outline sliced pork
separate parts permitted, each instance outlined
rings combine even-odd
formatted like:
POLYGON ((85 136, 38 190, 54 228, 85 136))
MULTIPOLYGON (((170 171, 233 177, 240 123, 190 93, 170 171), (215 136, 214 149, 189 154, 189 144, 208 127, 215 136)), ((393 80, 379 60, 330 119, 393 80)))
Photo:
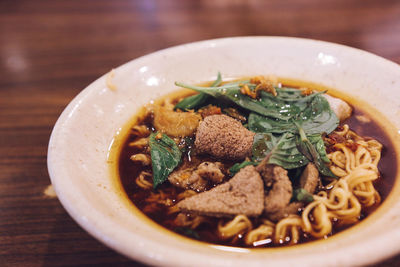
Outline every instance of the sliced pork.
POLYGON ((254 166, 247 166, 239 171, 232 179, 208 191, 203 192, 183 200, 176 205, 182 211, 196 214, 213 216, 218 217, 231 217, 239 214, 243 214, 247 216, 259 216, 263 212, 264 206, 264 185, 259 173, 256 170, 254 166))
POLYGON ((171 173, 168 178, 169 182, 174 185, 186 189, 191 189, 200 192, 205 190, 207 186, 209 181, 213 184, 217 184, 222 182, 225 176, 225 175, 222 171, 224 167, 222 163, 218 162, 203 162, 197 166, 197 168, 194 167, 179 169, 171 173))
POLYGON ((255 168, 260 174, 264 181, 267 191, 265 198, 264 212, 267 215, 275 213, 285 208, 289 204, 292 197, 292 191, 293 191, 291 182, 287 174, 287 171, 281 167, 277 165, 267 163, 268 159, 267 157, 255 168))
POLYGON ((208 182, 207 180, 203 178, 194 171, 194 168, 185 168, 187 169, 183 169, 177 170, 171 173, 168 177, 169 182, 175 186, 180 187, 186 189, 191 189, 200 192, 205 190, 207 186, 208 182))
POLYGON ((204 178, 215 183, 221 183, 223 180, 225 176, 223 172, 221 171, 223 167, 222 163, 218 162, 212 163, 214 162, 203 162, 198 166, 196 171, 198 175, 199 175, 204 178))

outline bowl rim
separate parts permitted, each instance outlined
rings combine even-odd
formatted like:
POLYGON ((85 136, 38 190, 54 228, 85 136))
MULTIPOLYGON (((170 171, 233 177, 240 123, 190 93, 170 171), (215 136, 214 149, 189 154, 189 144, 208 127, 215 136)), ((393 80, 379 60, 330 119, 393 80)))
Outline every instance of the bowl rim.
MULTIPOLYGON (((68 115, 77 103, 88 94, 88 88, 95 83, 105 79, 106 73, 84 89, 69 103, 60 116, 55 125, 51 134, 48 149, 48 157, 47 159, 48 169, 51 181, 55 186, 56 193, 61 203, 74 220, 83 228, 98 240, 117 251, 131 258, 138 259, 149 264, 160 264, 159 260, 152 257, 147 257, 140 253, 133 255, 131 251, 129 253, 120 246, 116 241, 104 236, 98 226, 86 218, 81 216, 80 212, 72 204, 61 188, 57 187, 57 170, 54 161, 57 160, 56 153, 51 148, 57 141, 58 132, 64 121, 68 119, 68 115)), ((263 40, 282 39, 300 42, 308 42, 337 47, 372 57, 391 68, 398 70, 399 66, 393 62, 366 51, 350 47, 345 45, 316 40, 301 38, 273 36, 245 36, 241 37, 231 37, 206 40, 179 45, 160 50, 140 57, 132 60, 118 67, 116 70, 127 67, 134 62, 146 60, 152 57, 157 57, 164 54, 177 52, 188 47, 195 47, 200 48, 210 43, 239 42, 243 40, 263 40)), ((400 242, 397 242, 397 246, 390 249, 384 250, 380 249, 380 254, 373 259, 368 261, 368 263, 374 262, 388 257, 400 251, 400 242)), ((378 238, 383 240, 392 233, 386 233, 378 238)), ((366 264, 362 259, 357 259, 356 263, 366 264)), ((171 261, 166 264, 172 265, 177 262, 171 261)), ((399 184, 399 179, 396 179, 396 184, 399 184)), ((255 251, 261 249, 251 249, 255 251)), ((392 194, 391 192, 387 198, 392 194)))

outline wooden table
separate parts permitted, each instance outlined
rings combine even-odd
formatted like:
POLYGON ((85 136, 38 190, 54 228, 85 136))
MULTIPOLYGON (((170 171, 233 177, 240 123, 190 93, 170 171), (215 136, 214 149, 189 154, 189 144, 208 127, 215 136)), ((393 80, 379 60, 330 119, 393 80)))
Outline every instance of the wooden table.
MULTIPOLYGON (((114 67, 140 56, 163 48, 188 42, 219 37, 251 35, 275 35, 303 37, 330 41, 364 49, 394 61, 400 64, 400 1, 350 0, 274 0, 270 1, 244 0, 194 0, 190 1, 156 0, 121 1, 91 0, 76 1, 62 0, 33 1, 1 0, 0 5, 0 266, 61 266, 74 265, 119 266, 139 265, 105 247, 80 228, 65 211, 56 198, 44 193, 50 183, 46 163, 48 141, 52 128, 58 117, 69 101, 91 82, 114 67)), ((375 266, 400 266, 400 255, 375 266)))

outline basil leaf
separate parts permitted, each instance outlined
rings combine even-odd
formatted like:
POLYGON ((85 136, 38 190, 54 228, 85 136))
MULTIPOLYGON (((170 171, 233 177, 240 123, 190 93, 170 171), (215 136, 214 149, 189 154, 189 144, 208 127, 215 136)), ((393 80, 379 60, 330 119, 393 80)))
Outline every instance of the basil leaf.
POLYGON ((297 130, 291 121, 289 121, 279 120, 259 115, 259 114, 254 113, 250 113, 248 120, 248 126, 249 130, 250 130, 257 133, 270 133, 281 134, 287 132, 295 133, 297 130))
POLYGON ((297 136, 296 141, 296 145, 298 149, 309 161, 314 163, 318 170, 322 175, 337 178, 339 178, 335 175, 334 175, 327 165, 325 163, 323 159, 314 146, 307 137, 304 131, 301 127, 297 125, 299 129, 299 136, 297 136))
POLYGON ((307 137, 310 141, 313 144, 322 160, 326 163, 330 163, 330 161, 327 155, 325 146, 324 141, 321 135, 322 134, 316 134, 312 135, 307 135, 307 137))
MULTIPOLYGON (((276 103, 271 104, 272 102, 267 99, 264 100, 260 99, 253 99, 246 95, 243 95, 240 91, 241 85, 246 84, 252 89, 254 89, 256 85, 255 84, 251 84, 246 80, 242 80, 244 81, 230 83, 217 87, 209 87, 193 86, 177 82, 175 84, 178 86, 194 90, 203 93, 205 93, 215 98, 225 101, 227 100, 243 108, 257 113, 266 116, 283 120, 287 120, 291 118, 285 112, 281 112, 286 108, 284 103, 280 103, 279 100, 275 101, 276 103)), ((294 114, 299 111, 296 111, 291 114, 294 114)))
POLYGON ((178 147, 173 140, 163 133, 159 139, 155 138, 159 133, 151 133, 149 140, 150 151, 152 163, 153 177, 153 186, 155 189, 158 185, 163 183, 167 179, 169 174, 177 167, 181 160, 181 156, 182 154, 178 147))
POLYGON ((269 158, 268 163, 275 164, 280 166, 286 169, 292 169, 301 167, 305 165, 309 162, 305 156, 298 151, 295 140, 295 135, 290 133, 286 133, 282 135, 277 136, 273 134, 263 134, 257 133, 254 138, 252 152, 254 161, 260 161, 265 158, 269 154, 271 154, 269 158))
POLYGON ((175 105, 174 109, 176 110, 177 109, 186 110, 195 109, 198 107, 203 105, 209 98, 208 94, 200 93, 199 94, 193 95, 185 98, 175 105))
MULTIPOLYGON (((191 96, 185 98, 175 105, 174 109, 188 110, 192 109, 196 109, 204 105, 210 97, 207 94, 203 93, 199 93, 199 94, 191 96)), ((217 79, 212 83, 211 87, 214 87, 219 86, 222 81, 221 73, 219 72, 218 71, 217 79)))
POLYGON ((308 137, 310 143, 317 153, 312 157, 310 153, 302 153, 302 151, 308 151, 307 147, 299 149, 297 140, 298 136, 291 133, 287 133, 279 135, 268 133, 256 133, 253 142, 252 153, 254 161, 260 161, 266 157, 270 152, 271 154, 268 163, 276 164, 286 169, 295 169, 306 165, 315 158, 321 160, 323 165, 325 166, 324 162, 328 163, 330 162, 327 156, 323 140, 321 135, 309 135, 308 137))
POLYGON ((321 95, 319 95, 311 100, 310 106, 303 111, 300 119, 299 117, 296 121, 300 122, 302 127, 307 134, 320 134, 324 132, 329 134, 336 129, 339 124, 339 120, 335 113, 332 110, 326 98, 321 95))
POLYGON ((303 188, 298 188, 293 190, 292 199, 292 201, 296 201, 306 203, 306 204, 311 202, 315 200, 314 199, 313 195, 308 192, 308 191, 303 188))
POLYGON ((308 102, 313 98, 326 92, 327 91, 322 91, 314 93, 308 95, 304 95, 302 90, 295 88, 285 87, 281 87, 283 88, 276 88, 277 94, 276 98, 282 101, 289 102, 296 102, 301 101, 308 102))
POLYGON ((244 161, 241 163, 237 163, 232 166, 229 170, 230 177, 231 176, 233 176, 243 168, 249 165, 251 165, 255 166, 259 164, 256 162, 248 161, 244 161))
POLYGON ((303 129, 309 134, 321 133, 323 132, 330 133, 338 126, 339 122, 337 117, 330 107, 328 102, 322 95, 324 92, 315 93, 307 96, 303 96, 301 90, 293 88, 275 88, 277 92, 277 97, 261 90, 259 99, 254 99, 241 93, 240 89, 243 84, 247 84, 252 91, 257 86, 251 83, 247 80, 243 80, 216 87, 210 87, 192 86, 177 82, 175 85, 195 90, 201 93, 220 99, 227 100, 239 106, 252 112, 249 118, 249 130, 256 132, 260 132, 283 133, 288 131, 293 133, 297 133, 297 128, 290 120, 296 121, 302 124, 303 129))
MULTIPOLYGON (((297 103, 290 104, 298 109, 299 113, 290 121, 284 120, 280 120, 275 118, 263 116, 255 113, 250 113, 248 121, 249 129, 254 132, 281 133, 287 132, 296 133, 298 131, 296 126, 293 122, 299 123, 307 134, 319 134, 324 132, 329 133, 333 131, 339 125, 339 120, 335 114, 331 109, 328 102, 323 96, 315 94, 315 95, 310 102, 306 103, 307 101, 302 100, 297 103)), ((292 110, 295 110, 293 106, 292 110)))

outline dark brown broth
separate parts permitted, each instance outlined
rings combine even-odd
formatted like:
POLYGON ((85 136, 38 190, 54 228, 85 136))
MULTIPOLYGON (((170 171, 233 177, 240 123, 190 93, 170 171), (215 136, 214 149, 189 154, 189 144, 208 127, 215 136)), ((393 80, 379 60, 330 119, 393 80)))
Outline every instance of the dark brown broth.
MULTIPOLYGON (((167 214, 168 208, 161 204, 157 204, 150 209, 145 209, 148 204, 145 200, 153 190, 144 190, 135 184, 135 179, 142 170, 151 171, 151 167, 143 167, 139 164, 135 163, 130 160, 130 156, 141 151, 128 146, 129 142, 134 141, 131 135, 126 140, 121 151, 119 158, 119 174, 122 185, 129 198, 134 204, 138 208, 154 221, 172 231, 180 233, 181 228, 173 223, 176 214, 167 214)), ((386 134, 376 121, 371 121, 366 123, 357 119, 358 116, 364 116, 368 117, 366 112, 364 112, 358 107, 353 107, 353 115, 349 119, 345 121, 350 127, 354 131, 361 136, 374 138, 383 144, 382 156, 378 166, 382 176, 376 181, 375 186, 384 201, 389 194, 394 184, 397 171, 396 157, 392 143, 386 134)), ((209 218, 208 222, 199 226, 196 231, 202 241, 210 243, 232 246, 247 247, 241 238, 237 238, 232 241, 225 241, 219 238, 216 232, 219 219, 209 218)), ((165 193, 176 203, 176 195, 184 190, 171 186, 166 182, 158 188, 165 193)), ((378 205, 362 211, 361 220, 376 209, 378 205)), ((344 230, 352 226, 339 227, 335 225, 331 235, 344 230)), ((316 240, 304 234, 300 241, 302 243, 316 240)), ((149 117, 138 123, 140 124, 144 123, 151 127, 151 118, 149 117)), ((264 247, 282 246, 271 243, 264 245, 264 247)), ((258 225, 258 219, 251 219, 254 225, 258 225)))

